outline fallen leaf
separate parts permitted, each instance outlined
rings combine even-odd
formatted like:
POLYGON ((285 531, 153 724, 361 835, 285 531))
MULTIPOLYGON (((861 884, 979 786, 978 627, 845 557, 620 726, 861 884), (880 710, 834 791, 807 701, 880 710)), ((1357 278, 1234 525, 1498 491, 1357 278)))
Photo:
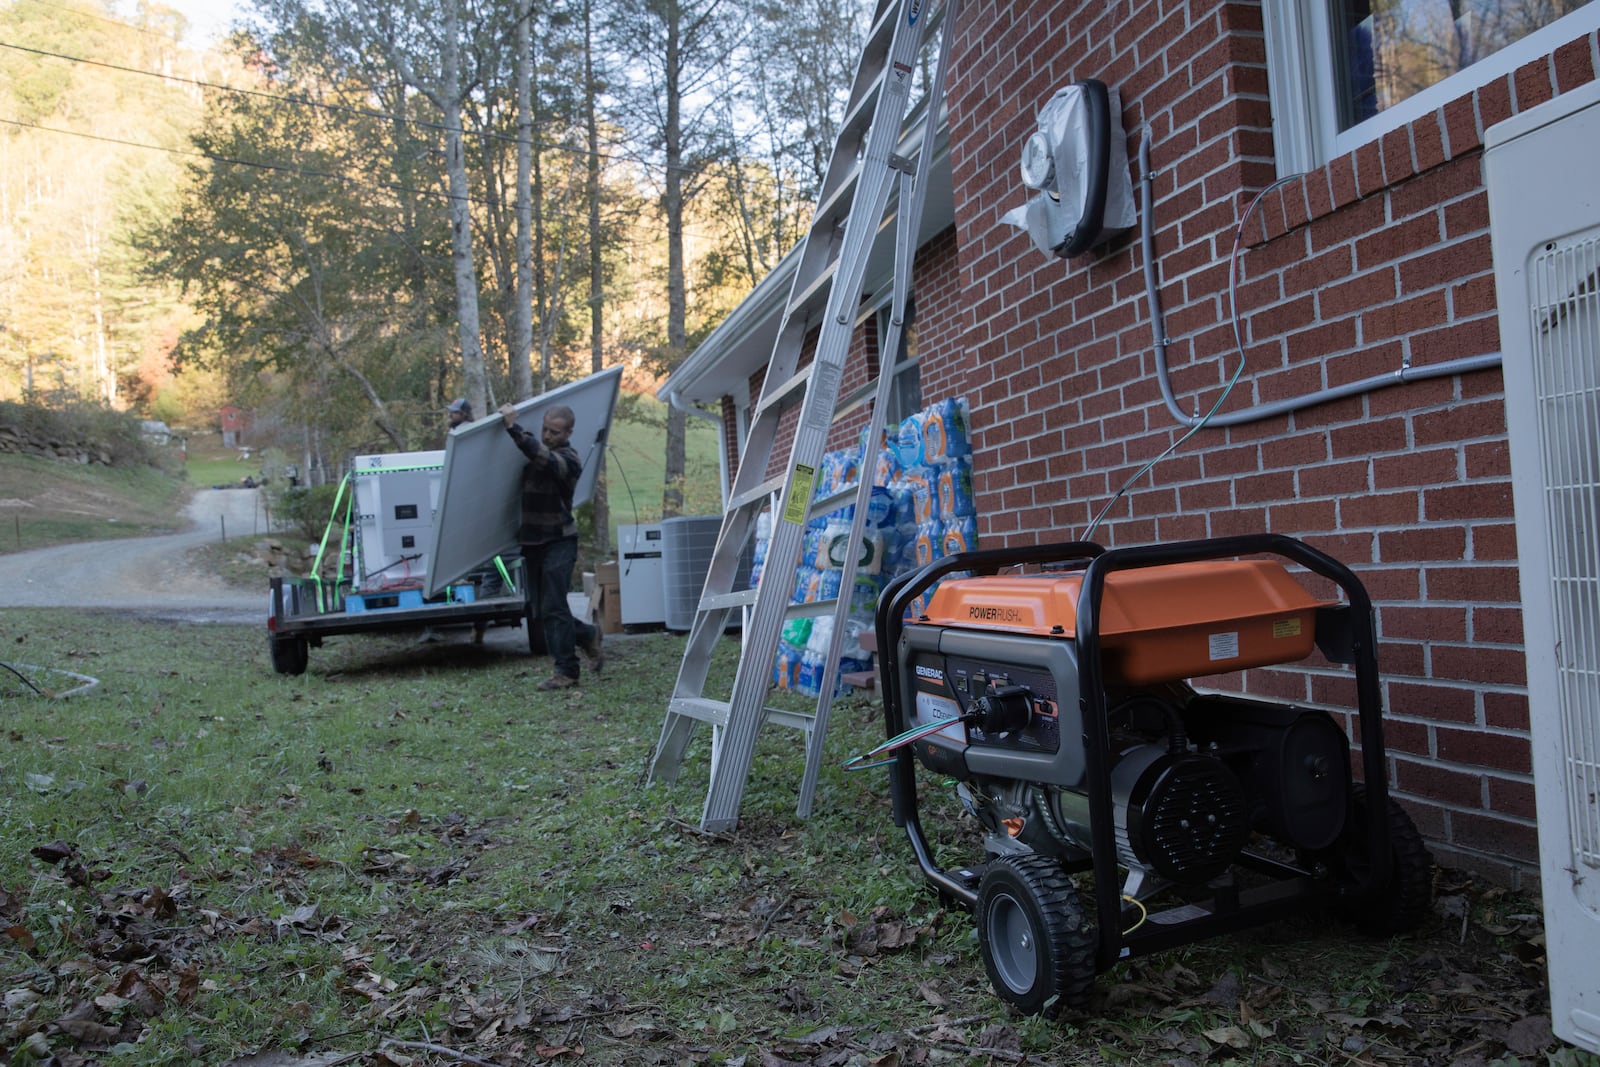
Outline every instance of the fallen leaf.
POLYGON ((1251 1037, 1238 1027, 1229 1026, 1210 1030, 1203 1031, 1203 1035, 1215 1044, 1239 1050, 1246 1050, 1251 1048, 1251 1037))
POLYGON ((56 840, 30 849, 30 854, 46 863, 53 865, 76 853, 76 847, 61 839, 56 840))
POLYGON ((1517 1020, 1508 1027, 1504 1042, 1508 1050, 1519 1056, 1532 1057, 1548 1048, 1554 1041, 1550 1016, 1534 1015, 1517 1020))
POLYGON ((19 925, 15 925, 6 928, 4 933, 17 943, 20 949, 25 952, 33 952, 36 947, 36 942, 34 937, 26 927, 19 925))

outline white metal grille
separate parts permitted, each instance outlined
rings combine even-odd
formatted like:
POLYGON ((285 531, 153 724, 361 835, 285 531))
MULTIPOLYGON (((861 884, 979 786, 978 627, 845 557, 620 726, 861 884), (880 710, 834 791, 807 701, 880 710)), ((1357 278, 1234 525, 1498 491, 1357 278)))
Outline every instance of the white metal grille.
POLYGON ((1533 345, 1533 387, 1537 405, 1550 559, 1550 594, 1555 628, 1561 729, 1564 741, 1566 784, 1574 868, 1600 868, 1600 234, 1548 243, 1533 260, 1529 276, 1533 345))

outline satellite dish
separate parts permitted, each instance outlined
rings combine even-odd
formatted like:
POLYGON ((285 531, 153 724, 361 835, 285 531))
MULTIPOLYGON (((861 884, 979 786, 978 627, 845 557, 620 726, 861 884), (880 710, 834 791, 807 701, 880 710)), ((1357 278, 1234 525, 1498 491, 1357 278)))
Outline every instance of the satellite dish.
POLYGON ((1131 183, 1126 170, 1126 150, 1120 138, 1120 123, 1113 134, 1112 114, 1121 109, 1115 95, 1097 80, 1085 80, 1063 87, 1040 109, 1036 129, 1023 144, 1019 171, 1024 185, 1036 193, 1027 204, 1008 213, 1004 220, 1027 230, 1035 246, 1044 254, 1068 258, 1081 254, 1133 224, 1131 183))

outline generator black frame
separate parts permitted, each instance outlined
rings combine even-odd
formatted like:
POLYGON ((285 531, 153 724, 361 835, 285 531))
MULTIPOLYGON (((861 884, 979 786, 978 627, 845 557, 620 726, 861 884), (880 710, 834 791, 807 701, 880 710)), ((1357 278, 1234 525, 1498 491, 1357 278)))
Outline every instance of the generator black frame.
MULTIPOLYGON (((1067 869, 1068 873, 1094 872, 1095 974, 1106 972, 1120 959, 1149 954, 1332 905, 1344 907, 1373 901, 1391 881, 1394 860, 1389 833, 1389 798, 1373 610, 1365 587, 1348 567, 1303 542, 1283 535, 1261 534, 1112 549, 1088 541, 969 552, 946 557, 890 581, 880 599, 875 619, 887 736, 896 737, 911 725, 901 702, 900 642, 910 602, 940 579, 958 571, 987 576, 1012 567, 1062 565, 1083 570, 1075 631, 1085 762, 1085 787, 1091 822, 1091 862, 1067 869), (1108 707, 1100 651, 1099 617, 1106 579, 1113 571, 1261 555, 1279 556, 1337 584, 1347 602, 1317 609, 1315 643, 1330 661, 1355 667, 1358 731, 1366 796, 1367 865, 1351 880, 1320 876, 1308 869, 1245 850, 1234 864, 1267 876, 1263 884, 1242 889, 1225 885, 1212 897, 1209 908, 1189 918, 1123 929, 1122 884, 1118 871, 1112 800, 1108 707)), ((919 820, 914 755, 902 746, 888 767, 895 824, 905 830, 925 877, 944 897, 971 909, 978 903, 977 876, 971 869, 953 873, 939 866, 919 820)))

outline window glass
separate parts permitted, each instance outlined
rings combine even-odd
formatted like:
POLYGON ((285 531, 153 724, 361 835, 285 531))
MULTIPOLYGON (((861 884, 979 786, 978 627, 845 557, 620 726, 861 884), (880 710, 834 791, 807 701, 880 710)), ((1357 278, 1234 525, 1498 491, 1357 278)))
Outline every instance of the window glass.
POLYGON ((1339 131, 1347 130, 1459 72, 1591 2, 1587 0, 1330 0, 1330 25, 1339 131))

